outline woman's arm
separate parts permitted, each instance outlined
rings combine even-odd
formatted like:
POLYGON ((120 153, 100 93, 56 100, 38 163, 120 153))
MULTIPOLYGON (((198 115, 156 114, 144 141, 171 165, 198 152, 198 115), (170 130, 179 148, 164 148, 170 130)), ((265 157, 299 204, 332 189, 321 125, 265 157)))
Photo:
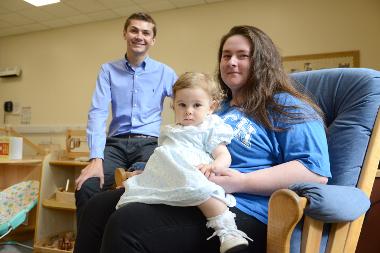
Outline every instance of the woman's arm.
POLYGON ((235 192, 250 193, 260 195, 268 196, 278 189, 285 188, 294 183, 305 182, 313 182, 325 184, 327 183, 327 178, 316 174, 309 170, 301 163, 297 161, 291 161, 268 168, 246 173, 242 173, 233 169, 226 169, 220 172, 220 175, 212 175, 208 178, 217 184, 222 186, 227 193, 237 193, 235 192))

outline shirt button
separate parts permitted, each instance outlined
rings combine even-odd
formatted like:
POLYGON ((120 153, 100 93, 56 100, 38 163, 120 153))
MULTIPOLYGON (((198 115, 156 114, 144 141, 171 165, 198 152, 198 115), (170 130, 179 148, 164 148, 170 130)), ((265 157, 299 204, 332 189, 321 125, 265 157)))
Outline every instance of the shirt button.
POLYGON ((133 107, 136 107, 138 105, 134 104, 133 103, 133 107))

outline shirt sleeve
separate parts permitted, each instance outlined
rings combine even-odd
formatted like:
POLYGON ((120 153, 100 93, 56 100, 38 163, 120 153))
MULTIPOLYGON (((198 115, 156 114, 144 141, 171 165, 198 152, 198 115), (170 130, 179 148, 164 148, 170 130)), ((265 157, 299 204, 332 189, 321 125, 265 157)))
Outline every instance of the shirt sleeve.
POLYGON ((225 123, 224 122, 220 117, 216 115, 212 115, 210 118, 209 127, 210 125, 210 134, 209 134, 206 146, 206 151, 211 154, 214 149, 220 144, 226 144, 226 145, 230 143, 233 137, 233 130, 231 126, 225 123))
POLYGON ((279 158, 280 161, 285 162, 296 160, 302 163, 308 169, 317 174, 322 176, 331 177, 330 167, 327 142, 325 130, 322 120, 313 119, 315 120, 309 119, 302 123, 294 124, 284 131, 280 132, 276 132, 276 137, 282 157, 279 158))
POLYGON ((175 82, 177 81, 178 77, 173 69, 172 69, 168 67, 168 71, 170 72, 170 77, 167 79, 170 80, 166 85, 166 92, 168 97, 172 97, 173 95, 173 87, 175 82))
POLYGON ((95 91, 94 91, 90 108, 88 115, 87 133, 87 137, 90 154, 90 158, 100 158, 104 159, 104 150, 106 139, 106 124, 109 112, 109 104, 111 100, 111 93, 110 82, 108 72, 105 68, 105 65, 103 65, 100 71, 97 79, 95 91))

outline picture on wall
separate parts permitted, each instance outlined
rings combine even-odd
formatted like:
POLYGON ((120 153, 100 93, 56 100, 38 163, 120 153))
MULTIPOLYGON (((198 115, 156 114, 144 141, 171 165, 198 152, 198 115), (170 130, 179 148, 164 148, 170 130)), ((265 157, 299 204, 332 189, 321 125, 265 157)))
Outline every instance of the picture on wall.
POLYGON ((305 55, 289 56, 283 57, 283 63, 285 70, 289 73, 303 71, 307 71, 328 68, 343 68, 360 67, 360 53, 357 49, 356 51, 350 51, 338 52, 315 54, 305 55))

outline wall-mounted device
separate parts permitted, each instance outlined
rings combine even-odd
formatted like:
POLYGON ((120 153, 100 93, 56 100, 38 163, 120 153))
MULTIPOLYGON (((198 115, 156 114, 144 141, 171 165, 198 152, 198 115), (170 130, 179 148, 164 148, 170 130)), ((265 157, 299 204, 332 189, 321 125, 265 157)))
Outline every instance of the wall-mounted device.
POLYGON ((20 67, 18 66, 13 66, 15 67, 0 68, 0 77, 15 77, 20 76, 22 72, 20 67))
POLYGON ((7 101, 5 102, 4 103, 4 112, 11 113, 13 110, 13 102, 11 101, 7 101))
POLYGON ((11 101, 5 101, 4 104, 4 108, 3 106, 4 111, 4 115, 3 122, 5 126, 6 123, 6 117, 7 113, 12 113, 13 111, 13 102, 11 101))

